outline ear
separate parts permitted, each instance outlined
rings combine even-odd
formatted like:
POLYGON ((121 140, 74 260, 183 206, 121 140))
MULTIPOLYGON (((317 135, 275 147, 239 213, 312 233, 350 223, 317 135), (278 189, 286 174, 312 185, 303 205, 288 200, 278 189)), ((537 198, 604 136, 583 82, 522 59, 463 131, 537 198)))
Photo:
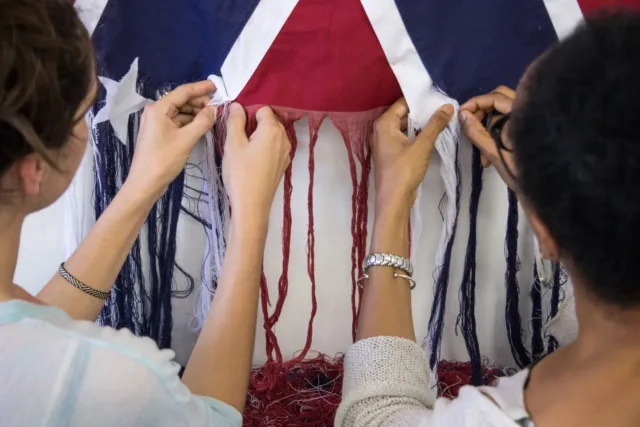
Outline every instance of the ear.
POLYGON ((26 156, 19 161, 18 170, 23 190, 25 196, 35 196, 39 195, 41 186, 44 176, 45 168, 46 166, 44 160, 37 154, 33 153, 26 156))
POLYGON ((540 219, 538 215, 528 210, 527 215, 530 226, 538 240, 542 257, 550 261, 559 261, 559 247, 554 237, 552 236, 547 227, 540 219))

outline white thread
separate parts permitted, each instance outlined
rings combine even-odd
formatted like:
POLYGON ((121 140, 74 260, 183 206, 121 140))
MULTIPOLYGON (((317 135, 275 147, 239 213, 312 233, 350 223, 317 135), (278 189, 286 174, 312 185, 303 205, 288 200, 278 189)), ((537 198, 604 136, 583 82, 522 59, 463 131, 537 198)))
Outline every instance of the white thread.
MULTIPOLYGON (((457 189, 459 178, 456 171, 457 165, 457 145, 459 141, 460 129, 458 118, 458 105, 455 100, 446 98, 444 103, 454 104, 454 116, 445 130, 441 133, 436 141, 435 147, 441 158, 441 165, 440 172, 445 188, 444 206, 442 212, 444 222, 436 254, 436 267, 441 267, 444 262, 447 245, 453 235, 457 212, 456 201, 458 196, 457 189)), ((430 387, 435 390, 438 384, 437 361, 430 375, 430 387)), ((418 132, 418 123, 410 117, 409 122, 409 136, 414 138, 418 132)), ((434 345, 434 338, 428 334, 423 341, 422 347, 426 351, 434 345)), ((419 238, 421 227, 414 233, 412 228, 412 238, 419 238)), ((421 220, 418 212, 413 218, 421 220)), ((417 210, 415 205, 412 213, 417 210)), ((438 97, 444 97, 440 92, 438 97)), ((417 194, 421 193, 420 187, 417 194)))
POLYGON ((210 75, 207 80, 211 81, 216 86, 216 90, 213 94, 212 98, 208 105, 213 106, 221 106, 229 103, 233 101, 228 94, 226 86, 222 77, 214 75, 210 75))
MULTIPOLYGON (((420 209, 424 185, 421 183, 417 190, 416 200, 412 208, 410 217, 411 231, 411 250, 410 259, 415 262, 417 255, 418 246, 422 233, 423 227, 422 223, 423 221, 420 209)), ((413 119, 409 118, 407 134, 410 140, 414 142, 419 130, 419 126, 413 119)))
POLYGON ((454 116, 450 122, 448 127, 443 131, 437 139, 435 147, 441 158, 441 166, 440 173, 444 183, 445 189, 445 195, 443 211, 444 225, 440 238, 436 255, 436 267, 443 266, 447 244, 452 237, 454 228, 457 210, 456 205, 458 179, 457 170, 457 147, 459 139, 460 129, 459 123, 457 115, 458 105, 456 101, 450 99, 450 103, 454 105, 454 116))
POLYGON ((93 147, 97 138, 97 132, 93 130, 91 124, 93 120, 93 116, 92 112, 88 112, 85 117, 89 130, 89 137, 85 153, 78 170, 69 188, 64 195, 64 201, 65 221, 63 237, 63 247, 65 255, 65 259, 68 259, 75 251, 88 232, 90 228, 95 221, 92 206, 90 202, 93 192, 94 177, 93 176, 93 147))
POLYGON ((213 132, 209 132, 205 137, 206 145, 206 155, 205 180, 203 180, 203 192, 208 195, 208 220, 211 225, 211 229, 207 231, 207 244, 203 268, 203 281, 200 287, 195 314, 191 324, 191 329, 198 332, 203 326, 210 309, 212 300, 214 295, 213 284, 219 281, 226 249, 225 226, 226 213, 229 212, 229 201, 223 186, 221 169, 217 166, 215 157, 216 149, 213 132))

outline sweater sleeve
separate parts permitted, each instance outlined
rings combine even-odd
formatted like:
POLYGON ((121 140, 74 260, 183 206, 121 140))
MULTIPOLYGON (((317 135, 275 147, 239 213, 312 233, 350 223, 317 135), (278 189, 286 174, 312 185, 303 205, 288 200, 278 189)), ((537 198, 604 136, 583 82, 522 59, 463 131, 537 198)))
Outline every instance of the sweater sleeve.
POLYGON ((337 412, 335 425, 347 427, 372 426, 419 426, 432 416, 432 410, 436 397, 436 390, 431 385, 431 375, 424 351, 414 342, 406 339, 394 337, 376 337, 356 342, 347 353, 345 359, 343 391, 343 401, 337 412))

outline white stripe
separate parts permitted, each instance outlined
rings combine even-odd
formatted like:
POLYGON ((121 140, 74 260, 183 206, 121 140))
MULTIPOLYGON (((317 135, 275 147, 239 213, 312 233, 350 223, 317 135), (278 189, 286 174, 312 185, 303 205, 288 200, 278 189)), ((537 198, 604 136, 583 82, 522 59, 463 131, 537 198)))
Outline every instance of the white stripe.
POLYGON ((229 99, 235 99, 240 94, 254 73, 297 4, 299 0, 261 0, 231 49, 221 68, 221 72, 229 99))
POLYGON ((416 122, 419 128, 424 127, 435 110, 442 105, 451 102, 449 98, 435 89, 432 80, 421 59, 405 27, 401 16, 393 0, 362 0, 362 4, 367 14, 375 32, 401 88, 410 109, 411 118, 416 122))
POLYGON ((105 8, 108 0, 76 0, 74 6, 81 20, 84 24, 90 35, 94 32, 105 8))
POLYGON ((558 37, 561 40, 567 37, 583 19, 583 14, 577 0, 544 0, 544 3, 558 37))

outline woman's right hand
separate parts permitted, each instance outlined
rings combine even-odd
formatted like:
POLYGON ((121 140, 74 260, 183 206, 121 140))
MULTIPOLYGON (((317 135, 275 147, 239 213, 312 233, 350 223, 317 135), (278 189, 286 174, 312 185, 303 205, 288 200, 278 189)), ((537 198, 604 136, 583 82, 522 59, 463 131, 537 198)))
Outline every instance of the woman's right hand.
POLYGON ((223 178, 233 211, 233 216, 240 215, 246 220, 254 219, 263 222, 267 221, 275 193, 284 174, 290 163, 291 144, 282 124, 270 107, 263 107, 256 113, 257 129, 249 138, 246 134, 246 114, 243 107, 237 103, 233 103, 230 107, 229 116, 227 122, 227 133, 224 150, 223 169, 223 178))
POLYGON ((491 164, 498 165, 500 161, 500 157, 495 143, 483 123, 489 113, 493 112, 497 112, 501 114, 507 114, 511 113, 516 94, 513 90, 505 86, 500 86, 490 93, 472 98, 465 103, 460 107, 459 118, 462 124, 463 129, 470 142, 480 150, 483 166, 487 167, 491 164))

